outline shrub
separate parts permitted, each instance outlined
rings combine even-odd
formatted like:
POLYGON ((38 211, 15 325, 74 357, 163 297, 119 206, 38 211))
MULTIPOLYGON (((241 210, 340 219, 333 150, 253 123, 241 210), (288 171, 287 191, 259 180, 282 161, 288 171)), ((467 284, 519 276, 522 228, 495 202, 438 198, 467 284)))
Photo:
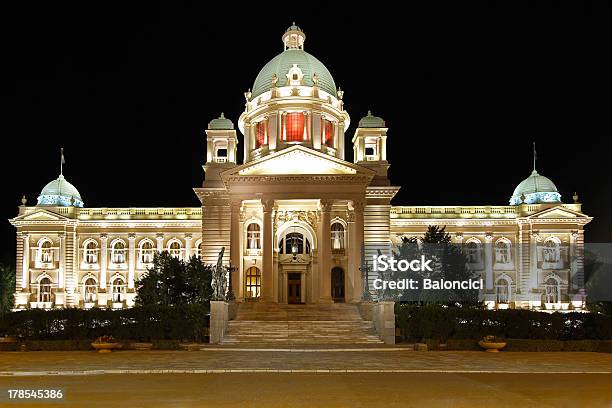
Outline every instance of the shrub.
POLYGON ((165 306, 154 306, 138 307, 121 310, 104 310, 95 308, 87 310, 77 309, 65 309, 45 311, 35 309, 9 313, 0 317, 0 332, 21 336, 27 340, 86 340, 90 341, 100 336, 111 335, 118 339, 132 339, 140 341, 165 340, 203 341, 208 322, 209 305, 192 304, 171 307, 165 306))
POLYGON ((444 307, 437 305, 430 305, 420 306, 412 304, 397 304, 396 305, 396 324, 400 329, 402 341, 421 341, 425 339, 438 339, 443 342, 449 339, 472 339, 477 340, 487 335, 492 335, 503 338, 514 339, 570 340, 603 340, 612 339, 612 317, 596 313, 544 313, 535 311, 511 309, 498 311, 475 308, 444 307))

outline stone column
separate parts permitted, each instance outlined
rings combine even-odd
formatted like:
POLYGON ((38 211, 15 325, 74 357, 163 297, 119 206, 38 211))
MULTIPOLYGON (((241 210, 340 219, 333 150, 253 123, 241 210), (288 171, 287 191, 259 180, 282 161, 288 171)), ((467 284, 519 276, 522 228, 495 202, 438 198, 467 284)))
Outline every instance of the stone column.
POLYGON ((485 269, 485 284, 486 290, 493 290, 493 265, 492 242, 493 238, 492 233, 485 233, 485 261, 484 265, 485 269))
POLYGON ((263 234, 262 238, 263 242, 262 249, 262 300, 270 302, 274 300, 274 292, 273 265, 273 220, 272 215, 274 200, 268 199, 262 200, 263 218, 263 234))
POLYGON ((529 280, 530 284, 528 290, 531 291, 531 289, 538 288, 539 278, 538 280, 537 257, 537 243, 539 239, 539 236, 537 232, 532 232, 530 239, 530 257, 529 280))
POLYGON ((162 233, 158 233, 156 236, 156 246, 157 252, 162 252, 163 250, 163 235, 162 233))
POLYGON ((189 261, 192 255, 192 235, 190 234, 186 234, 185 237, 185 243, 186 241, 185 248, 185 261, 189 261))
POLYGON ((353 201, 353 206, 355 217, 355 243, 356 247, 355 250, 359 255, 358 259, 359 259, 358 263, 359 267, 355 269, 354 273, 356 274, 355 278, 355 287, 354 292, 356 300, 361 300, 361 296, 363 292, 363 285, 364 283, 362 278, 360 269, 361 265, 361 251, 363 247, 365 251, 364 232, 364 213, 365 203, 362 201, 353 201))
POLYGON ((29 275, 30 253, 29 238, 29 234, 22 234, 23 244, 23 253, 22 270, 22 274, 21 289, 29 289, 29 275))
POLYGON ((99 288, 106 290, 107 282, 107 276, 108 254, 108 238, 107 234, 101 234, 100 237, 101 246, 100 251, 100 271, 99 288))
POLYGON ((128 246, 129 250, 128 255, 128 289, 134 289, 135 271, 135 234, 131 232, 128 236, 128 246))
POLYGON ((65 234, 60 232, 59 237, 59 257, 58 280, 58 289, 62 290, 65 286, 65 249, 66 247, 65 234))
POLYGON ((231 220, 230 221, 230 263, 234 270, 232 273, 232 289, 235 296, 239 296, 240 281, 239 277, 240 273, 240 269, 242 249, 240 243, 240 237, 241 233, 240 224, 240 216, 241 200, 237 199, 232 199, 230 203, 231 220))
POLYGON ((319 252, 321 269, 321 278, 319 282, 321 291, 320 296, 320 302, 332 302, 331 293, 331 238, 330 219, 333 202, 332 200, 320 200, 321 222, 321 242, 319 242, 319 252))
POLYGON ((362 286, 359 285, 360 275, 360 246, 357 242, 355 222, 355 211, 349 211, 347 215, 348 223, 348 227, 346 233, 345 250, 348 257, 348 270, 346 271, 347 287, 347 301, 354 302, 359 302, 361 294, 361 291, 357 291, 356 288, 362 286))

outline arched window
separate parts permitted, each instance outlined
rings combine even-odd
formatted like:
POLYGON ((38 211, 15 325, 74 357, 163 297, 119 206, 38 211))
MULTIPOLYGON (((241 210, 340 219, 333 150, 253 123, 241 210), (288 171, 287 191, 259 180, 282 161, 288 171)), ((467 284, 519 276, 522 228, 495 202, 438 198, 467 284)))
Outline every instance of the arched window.
POLYGON ((247 269, 245 277, 245 297, 249 299, 260 298, 261 280, 261 272, 257 267, 253 266, 247 269))
POLYGON ((141 265, 142 264, 149 264, 153 262, 154 254, 154 247, 152 242, 148 240, 145 241, 140 244, 140 251, 139 257, 141 265))
POLYGON ((507 279, 503 278, 499 278, 496 283, 495 290, 496 288, 496 299, 497 303, 509 303, 510 299, 510 283, 507 279))
POLYGON ((555 263, 559 262, 560 258, 560 245, 558 241, 554 239, 550 238, 545 241, 543 253, 544 257, 544 262, 551 263, 555 263))
POLYGON ((309 254, 311 250, 310 243, 308 239, 304 237, 304 235, 298 232, 289 233, 280 241, 279 246, 280 252, 286 254, 298 255, 299 254, 309 254))
POLYGON ((87 303, 91 303, 95 302, 97 293, 97 286, 96 281, 92 278, 90 277, 85 281, 84 286, 84 301, 87 303))
POLYGON ((112 302, 114 303, 118 303, 122 302, 125 298, 125 290, 126 290, 124 281, 118 277, 113 280, 111 284, 112 288, 112 302))
POLYGON ((169 243, 168 247, 168 251, 171 256, 177 258, 181 259, 182 250, 182 246, 181 244, 178 240, 174 240, 169 243))
POLYGON ((477 242, 472 240, 466 243, 466 254, 468 263, 473 264, 477 264, 481 263, 481 245, 477 242))
POLYGON ((345 249, 345 230, 343 225, 339 222, 334 222, 331 226, 331 242, 332 250, 338 250, 345 249))
POLYGON ((48 277, 44 277, 39 281, 38 294, 38 301, 41 302, 51 302, 51 281, 48 277))
POLYGON ((510 247, 510 243, 505 240, 498 240, 495 245, 495 255, 496 263, 505 264, 510 263, 511 258, 510 247))
POLYGON ((252 223, 247 226, 247 249, 261 249, 261 233, 259 224, 255 223, 252 223))
POLYGON ((203 250, 203 242, 199 242, 199 244, 197 246, 197 251, 196 256, 199 260, 200 259, 202 258, 203 250))
POLYGON ((112 248, 111 259, 112 257, 112 262, 116 264, 124 264, 126 261, 126 254, 125 243, 122 241, 117 241, 113 244, 112 248))
POLYGON ((551 278, 547 279, 545 283, 545 303, 558 303, 560 298, 560 286, 559 282, 555 279, 551 277, 551 278))
POLYGON ((98 262, 98 246, 96 242, 92 240, 90 240, 85 244, 84 257, 86 263, 89 264, 97 264, 98 262))
POLYGON ((53 261, 53 254, 52 243, 49 239, 44 239, 39 245, 39 258, 41 263, 52 263, 53 261))

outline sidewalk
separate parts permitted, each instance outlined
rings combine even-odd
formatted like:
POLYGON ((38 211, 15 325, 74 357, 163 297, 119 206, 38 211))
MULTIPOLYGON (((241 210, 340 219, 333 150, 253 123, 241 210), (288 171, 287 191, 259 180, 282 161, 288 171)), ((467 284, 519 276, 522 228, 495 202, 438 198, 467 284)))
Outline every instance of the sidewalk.
POLYGON ((415 352, 399 350, 377 351, 364 350, 354 351, 317 350, 317 352, 248 350, 228 351, 219 348, 198 352, 176 351, 120 351, 107 354, 100 354, 93 352, 0 352, 0 376, 71 375, 119 374, 190 373, 261 372, 365 372, 450 373, 505 373, 558 374, 579 373, 612 374, 612 354, 555 352, 545 353, 509 352, 494 353, 476 352, 415 352))

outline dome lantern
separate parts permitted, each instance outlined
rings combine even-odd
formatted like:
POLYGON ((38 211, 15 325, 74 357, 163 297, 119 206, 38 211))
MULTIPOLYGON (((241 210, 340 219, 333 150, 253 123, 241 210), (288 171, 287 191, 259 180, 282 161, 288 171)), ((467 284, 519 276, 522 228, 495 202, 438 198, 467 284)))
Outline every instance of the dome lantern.
POLYGON ((284 50, 291 49, 295 49, 304 50, 304 44, 306 36, 302 30, 293 22, 283 35, 282 40, 284 44, 284 50))

